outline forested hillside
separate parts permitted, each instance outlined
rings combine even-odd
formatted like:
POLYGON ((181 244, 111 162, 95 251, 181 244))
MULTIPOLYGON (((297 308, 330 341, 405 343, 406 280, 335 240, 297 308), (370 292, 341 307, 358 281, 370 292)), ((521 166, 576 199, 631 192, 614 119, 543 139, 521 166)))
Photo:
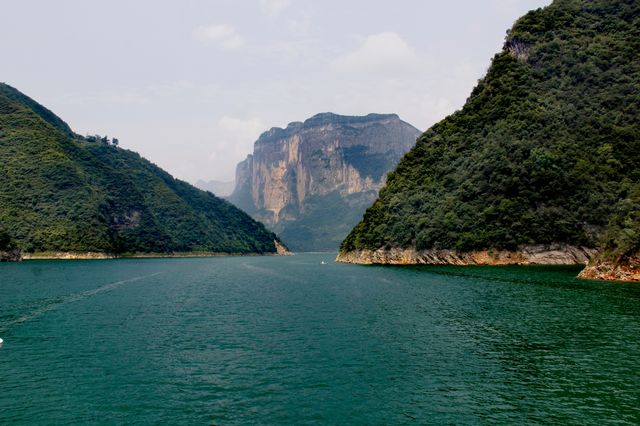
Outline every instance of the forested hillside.
POLYGON ((640 250, 640 2, 633 0, 556 0, 548 7, 530 12, 519 20, 508 33, 503 50, 495 56, 487 73, 474 89, 463 108, 426 131, 389 177, 377 200, 342 244, 342 252, 382 248, 449 249, 463 252, 491 249, 515 250, 526 245, 559 243, 600 249, 603 257, 624 261, 640 250))
POLYGON ((243 212, 227 202, 177 179, 134 152, 117 147, 106 138, 85 138, 73 133, 68 125, 50 111, 8 85, 0 84, 0 225, 20 249, 26 253, 57 251, 67 252, 148 253, 193 252, 258 253, 275 252, 275 235, 243 212))

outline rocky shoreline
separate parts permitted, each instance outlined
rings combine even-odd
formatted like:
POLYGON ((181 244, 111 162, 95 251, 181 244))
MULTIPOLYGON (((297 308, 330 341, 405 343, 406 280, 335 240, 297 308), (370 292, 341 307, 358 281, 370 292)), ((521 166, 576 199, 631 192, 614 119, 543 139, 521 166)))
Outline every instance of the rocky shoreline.
POLYGON ((579 273, 579 278, 590 279, 623 281, 636 282, 640 282, 640 256, 634 256, 622 262, 616 262, 597 259, 589 263, 587 267, 579 273))
POLYGON ((460 252, 452 250, 425 250, 419 251, 411 248, 401 249, 395 248, 389 249, 365 250, 340 252, 335 261, 343 263, 374 265, 479 265, 573 265, 584 264, 588 266, 579 273, 578 278, 586 279, 618 281, 640 282, 640 255, 631 256, 623 261, 611 261, 599 259, 597 250, 591 248, 566 245, 534 245, 522 247, 516 251, 500 250, 488 250, 468 252, 460 252))
POLYGON ((115 255, 99 252, 38 252, 34 253, 23 253, 23 260, 76 260, 99 259, 111 259, 116 257, 115 255))
POLYGON ((22 254, 19 250, 15 249, 11 249, 9 250, 0 250, 0 262, 18 262, 23 260, 23 258, 22 254))
POLYGON ((290 256, 294 255, 294 253, 290 251, 282 244, 276 240, 274 240, 274 244, 276 248, 276 254, 282 256, 290 256))
POLYGON ((58 251, 27 253, 22 253, 18 250, 10 251, 0 251, 0 261, 42 260, 92 260, 124 258, 184 258, 207 257, 234 256, 289 256, 294 255, 286 247, 276 240, 273 241, 277 252, 269 253, 234 253, 212 252, 184 252, 162 253, 130 253, 115 255, 117 254, 102 252, 70 252, 58 251))
POLYGON ((416 250, 412 248, 398 249, 400 248, 340 252, 335 261, 343 263, 365 264, 406 265, 562 265, 585 264, 597 253, 595 249, 565 245, 536 245, 522 247, 516 251, 502 250, 487 250, 467 252, 460 252, 453 250, 416 250))

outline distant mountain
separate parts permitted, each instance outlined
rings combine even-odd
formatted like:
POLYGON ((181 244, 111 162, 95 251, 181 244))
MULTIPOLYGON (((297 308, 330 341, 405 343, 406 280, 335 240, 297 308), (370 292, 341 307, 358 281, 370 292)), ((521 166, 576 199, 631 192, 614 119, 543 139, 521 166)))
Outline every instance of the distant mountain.
POLYGON ((229 182, 213 180, 206 181, 202 180, 199 180, 193 185, 202 190, 211 192, 212 193, 219 197, 225 197, 229 196, 233 192, 235 185, 235 181, 227 181, 229 182))
POLYGON ((342 243, 339 260, 360 263, 580 263, 598 253, 582 276, 600 278, 640 280, 640 3, 636 0, 555 0, 550 6, 525 14, 509 32, 503 50, 495 56, 485 77, 476 86, 463 108, 426 131, 390 176, 377 201, 366 212, 363 219, 342 243))
POLYGON ((375 198, 379 189, 385 182, 386 174, 413 145, 420 131, 399 119, 395 114, 370 114, 366 116, 344 116, 323 112, 303 122, 290 123, 285 129, 274 128, 262 134, 254 146, 254 152, 238 165, 236 175, 236 187, 229 200, 276 231, 291 248, 298 251, 337 250, 340 242, 375 198))
POLYGON ((226 201, 178 180, 137 154, 94 137, 84 138, 72 132, 67 124, 50 111, 10 86, 0 83, 0 229, 4 229, 3 238, 27 253, 53 252, 150 253, 193 252, 251 253, 274 253, 276 236, 262 225, 226 201))

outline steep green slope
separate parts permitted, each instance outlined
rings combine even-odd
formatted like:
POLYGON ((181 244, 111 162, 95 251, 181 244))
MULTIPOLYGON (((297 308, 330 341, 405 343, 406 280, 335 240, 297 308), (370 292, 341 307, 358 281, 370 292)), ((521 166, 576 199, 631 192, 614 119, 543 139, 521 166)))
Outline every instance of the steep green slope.
POLYGON ((100 142, 90 142, 72 132, 68 126, 51 112, 11 87, 0 83, 0 222, 22 250, 29 252, 57 251, 76 252, 92 251, 114 253, 153 252, 188 252, 193 251, 251 253, 275 252, 275 235, 228 202, 173 178, 163 170, 133 152, 100 142))
POLYGON ((488 249, 514 250, 525 245, 558 243, 603 249, 608 257, 623 259, 640 249, 638 212, 640 179, 640 2, 633 0, 556 0, 551 6, 528 13, 509 31, 503 51, 496 55, 486 76, 478 83, 463 108, 426 131, 388 179, 377 200, 341 245, 341 252, 383 248, 451 249, 463 252, 488 249))

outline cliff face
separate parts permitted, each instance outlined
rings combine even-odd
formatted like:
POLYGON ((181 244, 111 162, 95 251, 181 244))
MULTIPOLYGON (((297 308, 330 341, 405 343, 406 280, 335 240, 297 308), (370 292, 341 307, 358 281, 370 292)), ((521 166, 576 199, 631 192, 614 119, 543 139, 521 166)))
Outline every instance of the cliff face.
POLYGON ((420 132, 394 115, 370 114, 362 118, 323 113, 302 122, 290 123, 286 129, 274 128, 262 134, 255 144, 253 153, 237 166, 235 189, 229 200, 281 234, 284 240, 295 250, 307 250, 337 248, 340 241, 373 200, 385 181, 386 174, 413 145, 420 132), (344 212, 333 211, 330 218, 326 218, 324 210, 328 205, 349 210, 344 212), (332 238, 331 226, 341 236, 332 238))

